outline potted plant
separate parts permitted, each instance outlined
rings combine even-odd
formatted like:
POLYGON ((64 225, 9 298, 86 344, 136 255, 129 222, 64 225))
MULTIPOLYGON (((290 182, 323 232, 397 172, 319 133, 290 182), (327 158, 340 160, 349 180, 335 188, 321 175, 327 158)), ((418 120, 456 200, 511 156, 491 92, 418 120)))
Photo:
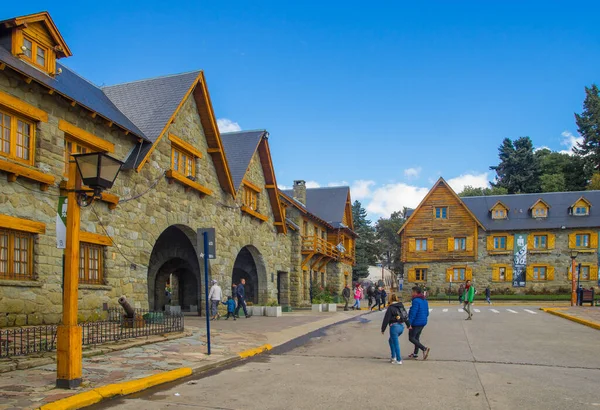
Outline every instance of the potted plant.
POLYGON ((264 316, 265 314, 265 306, 255 305, 253 303, 249 302, 248 304, 247 302, 247 307, 249 315, 254 316, 264 316))
POLYGON ((269 300, 265 309, 266 311, 266 316, 269 317, 281 317, 282 315, 282 309, 281 307, 276 300, 269 300))
POLYGON ((327 312, 336 312, 337 310, 337 305, 334 301, 333 296, 332 296, 328 294, 323 296, 322 301, 322 311, 327 312))

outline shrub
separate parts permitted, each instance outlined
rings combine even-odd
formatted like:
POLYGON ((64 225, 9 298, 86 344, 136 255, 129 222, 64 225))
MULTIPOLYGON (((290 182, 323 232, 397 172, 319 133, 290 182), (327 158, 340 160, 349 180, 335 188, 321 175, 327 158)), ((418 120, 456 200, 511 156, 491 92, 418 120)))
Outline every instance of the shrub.
POLYGON ((278 301, 274 299, 271 299, 267 302, 266 306, 270 307, 274 307, 279 306, 279 305, 278 301))

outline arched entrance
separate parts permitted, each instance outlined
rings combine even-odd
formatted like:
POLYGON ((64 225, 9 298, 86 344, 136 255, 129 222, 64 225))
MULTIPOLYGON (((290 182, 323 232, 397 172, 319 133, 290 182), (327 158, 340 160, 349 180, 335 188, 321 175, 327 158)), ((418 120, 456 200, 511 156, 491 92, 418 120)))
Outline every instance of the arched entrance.
POLYGON ((196 241, 196 234, 191 228, 181 225, 173 225, 166 229, 159 237, 155 244, 151 255, 148 273, 148 297, 150 310, 157 311, 165 310, 165 305, 181 306, 182 311, 200 313, 201 307, 200 295, 201 285, 201 271, 195 247, 196 241), (170 299, 167 293, 167 283, 171 289, 170 299))
POLYGON ((255 304, 265 304, 268 298, 267 289, 267 274, 263 258, 259 251, 253 246, 249 245, 242 248, 238 254, 235 261, 232 274, 232 284, 239 284, 242 278, 246 280, 245 290, 246 296, 246 301, 255 304))

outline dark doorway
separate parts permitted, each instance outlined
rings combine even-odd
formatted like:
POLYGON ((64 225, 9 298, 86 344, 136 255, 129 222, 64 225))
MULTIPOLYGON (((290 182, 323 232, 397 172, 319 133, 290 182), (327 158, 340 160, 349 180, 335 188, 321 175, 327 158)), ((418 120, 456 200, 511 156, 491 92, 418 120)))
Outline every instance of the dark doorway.
POLYGON ((255 304, 266 303, 266 289, 261 288, 266 285, 266 270, 260 254, 256 248, 252 246, 246 246, 241 249, 236 258, 233 269, 232 276, 232 284, 239 284, 242 278, 246 280, 245 289, 246 301, 255 304))
POLYGON ((277 271, 277 301, 280 306, 290 306, 289 283, 289 277, 287 272, 277 271))

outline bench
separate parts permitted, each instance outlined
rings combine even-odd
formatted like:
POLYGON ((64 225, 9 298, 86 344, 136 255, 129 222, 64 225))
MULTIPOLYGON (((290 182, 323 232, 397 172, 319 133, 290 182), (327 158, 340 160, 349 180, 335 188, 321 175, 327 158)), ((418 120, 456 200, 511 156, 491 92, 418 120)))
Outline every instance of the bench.
POLYGON ((578 304, 581 306, 585 303, 590 303, 592 307, 594 304, 594 297, 595 293, 593 287, 589 290, 585 289, 581 289, 580 303, 578 304))

